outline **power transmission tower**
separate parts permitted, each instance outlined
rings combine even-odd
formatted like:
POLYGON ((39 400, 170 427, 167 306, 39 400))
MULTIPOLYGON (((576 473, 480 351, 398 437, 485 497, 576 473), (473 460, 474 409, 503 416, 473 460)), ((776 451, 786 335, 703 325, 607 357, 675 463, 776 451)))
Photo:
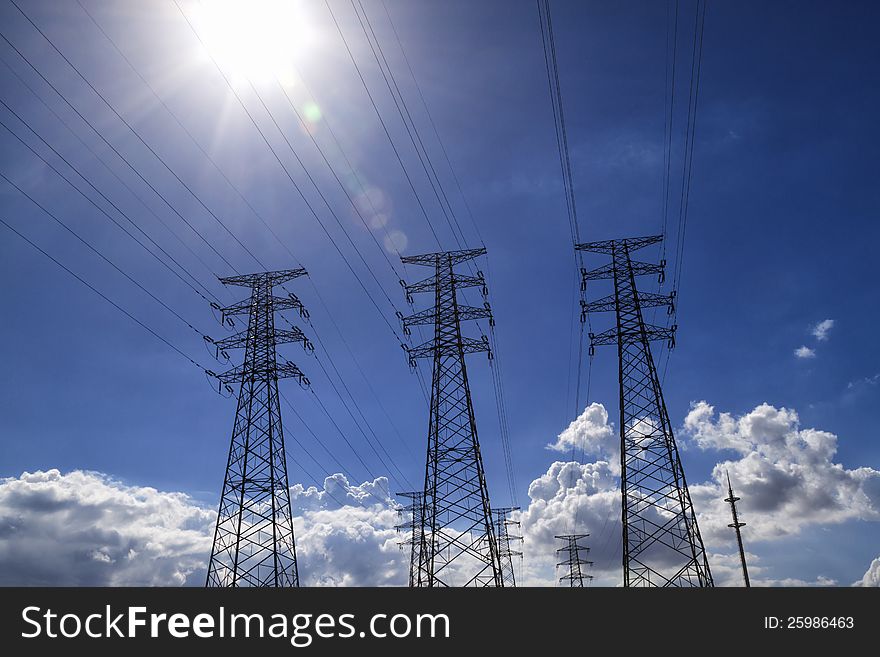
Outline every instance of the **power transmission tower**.
POLYGON ((741 561, 742 568, 745 587, 750 587, 750 581, 748 573, 745 553, 741 533, 741 528, 747 524, 739 521, 736 504, 741 498, 735 496, 733 491, 728 471, 727 476, 729 493, 729 497, 723 501, 730 503, 733 522, 727 526, 735 530, 741 561))
POLYGON ((564 542, 563 547, 557 549, 557 554, 565 558, 557 564, 557 568, 563 566, 567 568, 564 575, 559 578, 559 582, 564 585, 567 581, 569 587, 584 587, 586 581, 592 580, 594 576, 584 573, 584 566, 591 567, 593 562, 585 559, 583 555, 589 554, 589 548, 579 544, 580 540, 586 538, 590 534, 575 534, 571 535, 559 535, 554 537, 564 542))
POLYGON ((484 277, 480 274, 469 276, 455 272, 455 266, 484 254, 486 250, 482 248, 402 257, 402 263, 426 266, 433 269, 433 274, 426 279, 410 285, 404 285, 408 301, 412 304, 412 293, 433 293, 435 303, 431 308, 402 318, 405 334, 415 325, 434 325, 434 337, 421 345, 407 349, 409 364, 414 367, 418 358, 431 358, 433 366, 426 470, 420 528, 422 541, 415 585, 422 587, 447 586, 503 586, 501 565, 481 455, 465 360, 465 354, 480 352, 491 354, 488 338, 484 336, 479 340, 462 336, 460 323, 465 320, 487 319, 492 323, 492 313, 487 301, 482 308, 459 304, 457 290, 468 287, 480 287, 485 298, 487 292, 484 277))
POLYGON ((502 570, 502 577, 505 587, 516 587, 516 580, 513 559, 515 557, 522 558, 524 552, 512 548, 512 543, 524 541, 522 535, 510 533, 510 527, 520 527, 521 523, 510 519, 509 514, 515 511, 519 511, 519 507, 494 508, 498 547, 502 570))
POLYGON ((243 364, 217 376, 220 384, 228 387, 234 382, 240 383, 236 414, 207 577, 207 586, 298 586, 299 582, 278 387, 278 378, 297 378, 304 387, 309 382, 296 365, 286 361, 279 365, 276 358, 276 344, 301 342, 306 349, 312 349, 311 344, 300 329, 276 330, 274 320, 275 311, 296 309, 305 314, 302 304, 293 294, 282 297, 273 295, 273 287, 306 274, 304 268, 221 278, 223 284, 251 288, 250 298, 222 309, 224 317, 248 314, 247 330, 215 343, 219 350, 245 348, 243 364))
POLYGON ((582 301, 582 321, 589 312, 612 311, 616 312, 616 327, 597 334, 590 333, 590 356, 597 345, 617 345, 619 358, 620 408, 620 435, 624 586, 713 586, 713 581, 665 403, 650 344, 654 340, 667 340, 669 348, 673 348, 676 326, 664 327, 645 323, 642 308, 666 306, 671 314, 676 292, 667 295, 639 292, 636 285, 636 276, 656 274, 662 283, 665 263, 655 264, 631 260, 631 253, 663 240, 660 236, 591 242, 575 245, 577 250, 611 256, 611 263, 592 270, 582 270, 582 292, 590 281, 608 279, 613 281, 614 293, 592 302, 582 301))
POLYGON ((405 517, 409 518, 394 528, 398 531, 410 531, 410 537, 399 543, 401 549, 409 545, 410 550, 410 557, 408 585, 412 587, 416 586, 420 549, 422 548, 421 523, 423 493, 419 491, 412 492, 400 492, 395 495, 411 500, 408 504, 400 508, 398 512, 401 518, 405 517))

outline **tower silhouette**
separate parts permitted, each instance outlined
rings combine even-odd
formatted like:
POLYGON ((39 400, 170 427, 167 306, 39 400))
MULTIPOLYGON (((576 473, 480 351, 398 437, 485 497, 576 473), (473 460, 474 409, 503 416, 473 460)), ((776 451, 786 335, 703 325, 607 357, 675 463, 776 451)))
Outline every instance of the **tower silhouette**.
POLYGON ((580 545, 579 541, 589 536, 589 534, 556 535, 555 538, 563 541, 563 547, 557 549, 557 553, 563 560, 557 563, 557 568, 566 567, 564 573, 559 579, 560 584, 572 587, 585 587, 585 581, 593 580, 593 576, 584 573, 584 566, 592 566, 593 562, 587 560, 583 557, 589 552, 589 548, 580 545))
POLYGON ((520 527, 520 522, 509 519, 511 512, 519 511, 519 507, 505 507, 493 509, 495 516, 497 541, 502 570, 502 577, 505 587, 516 587, 516 581, 514 562, 514 556, 522 560, 523 552, 513 546, 514 542, 523 542, 523 536, 518 534, 511 534, 510 527, 520 527))
POLYGON ((299 581, 282 424, 279 402, 278 379, 292 377, 308 386, 308 381, 296 365, 289 362, 277 364, 276 344, 300 341, 309 350, 311 345, 300 329, 276 330, 274 320, 275 311, 296 309, 304 313, 302 303, 293 295, 278 297, 273 294, 273 287, 306 274, 304 268, 221 278, 222 284, 249 287, 251 292, 250 298, 221 310, 225 317, 248 314, 247 330, 215 343, 220 350, 245 348, 243 364, 217 376, 222 386, 240 382, 237 407, 206 583, 210 587, 272 586, 277 587, 299 586, 299 581))
POLYGON ((433 362, 426 470, 420 522, 421 542, 415 586, 424 587, 447 586, 503 586, 503 576, 481 454, 465 359, 466 353, 491 352, 487 336, 479 340, 462 336, 461 321, 484 318, 493 321, 488 301, 481 308, 459 304, 457 291, 466 287, 480 287, 485 298, 487 291, 483 275, 470 276, 455 272, 455 266, 484 254, 485 248, 402 257, 403 263, 430 267, 434 272, 427 279, 404 287, 410 303, 414 293, 432 293, 435 305, 428 309, 403 318, 404 331, 408 334, 413 325, 430 325, 435 329, 433 338, 418 346, 407 349, 410 365, 414 367, 417 358, 430 358, 433 362))
POLYGON ((402 549, 408 546, 410 551, 408 585, 412 587, 416 586, 420 551, 422 547, 421 528, 422 502, 423 496, 422 491, 395 493, 399 497, 407 498, 410 502, 397 510, 402 520, 407 519, 394 528, 398 531, 410 531, 409 537, 398 544, 402 549))
POLYGON ((667 340, 670 348, 674 346, 675 327, 656 326, 645 322, 642 308, 666 306, 671 315, 676 292, 666 295, 638 292, 636 276, 656 274, 662 283, 665 263, 655 264, 631 260, 631 253, 662 241, 662 235, 576 244, 576 250, 611 256, 611 263, 592 270, 582 270, 582 292, 590 281, 607 279, 613 281, 614 293, 592 302, 582 301, 582 322, 588 312, 615 311, 616 327, 597 334, 590 333, 590 355, 598 345, 616 345, 618 350, 620 395, 619 404, 623 546, 624 586, 713 586, 713 580, 665 403, 651 348, 652 340, 667 340))
POLYGON ((724 501, 729 503, 731 507, 732 518, 732 522, 727 526, 735 530, 743 574, 744 582, 745 587, 750 587, 750 582, 741 532, 741 528, 747 524, 740 521, 738 515, 736 504, 741 498, 735 496, 733 491, 728 471, 727 476, 729 495, 724 501))

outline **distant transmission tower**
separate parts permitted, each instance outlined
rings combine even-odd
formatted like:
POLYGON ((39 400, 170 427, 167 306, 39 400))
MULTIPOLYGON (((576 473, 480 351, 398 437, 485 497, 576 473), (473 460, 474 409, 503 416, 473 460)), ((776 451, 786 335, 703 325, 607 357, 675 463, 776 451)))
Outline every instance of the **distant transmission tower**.
POLYGON ((557 553, 563 560, 557 563, 557 567, 565 567, 566 571, 559 579, 560 584, 572 587, 585 587, 585 581, 593 580, 593 576, 584 573, 584 566, 589 567, 594 563, 585 559, 584 555, 589 554, 589 548, 580 545, 579 541, 589 536, 589 534, 556 535, 555 538, 564 542, 563 547, 557 549, 557 553))
POLYGON ((421 521, 423 494, 420 490, 412 492, 400 492, 395 495, 411 500, 407 505, 399 509, 399 515, 406 520, 394 528, 398 531, 410 531, 410 537, 398 544, 402 548, 409 546, 410 554, 409 574, 408 585, 412 587, 416 586, 418 569, 419 557, 422 546, 421 521))
POLYGON ((727 476, 729 493, 729 497, 723 501, 730 503, 733 522, 727 526, 735 530, 741 561, 742 568, 745 587, 750 587, 750 581, 748 573, 745 553, 740 529, 747 524, 739 521, 736 504, 741 498, 735 496, 733 491, 728 471, 727 476))
POLYGON ((521 523, 510 519, 509 515, 515 511, 519 511, 519 507, 494 508, 498 547, 501 564, 504 587, 516 587, 516 580, 514 566, 514 557, 521 559, 523 554, 522 550, 518 550, 513 547, 513 543, 520 543, 524 540, 522 535, 510 533, 510 527, 519 528, 521 523))
POLYGON ((598 334, 590 333, 590 355, 597 345, 617 345, 619 358, 621 466, 624 586, 714 586, 709 565, 686 482, 650 346, 652 340, 667 340, 672 349, 676 326, 670 328, 646 324, 642 308, 666 306, 672 311, 675 291, 667 296, 637 291, 636 276, 655 274, 662 280, 665 265, 633 261, 630 256, 634 251, 662 241, 662 236, 592 242, 576 245, 576 250, 611 255, 611 263, 590 271, 582 270, 582 291, 591 280, 609 279, 613 281, 615 293, 590 303, 582 301, 582 322, 588 312, 616 311, 616 327, 598 334))
POLYGON ((433 307, 402 319, 405 333, 414 325, 432 325, 435 336, 425 343, 407 350, 410 364, 414 368, 417 358, 431 358, 433 365, 424 500, 420 522, 422 542, 415 585, 422 587, 447 586, 504 586, 502 571, 479 444, 465 361, 466 353, 491 352, 487 336, 479 340, 461 336, 461 321, 486 318, 492 323, 492 313, 487 301, 483 307, 460 305, 456 291, 466 287, 480 287, 485 298, 487 292, 483 275, 469 276, 455 272, 455 266, 484 254, 486 250, 482 248, 403 257, 402 263, 427 266, 433 269, 433 274, 425 280, 405 286, 408 302, 414 293, 429 292, 435 297, 433 307))
POLYGON ((306 274, 304 268, 221 278, 222 284, 251 287, 251 298, 223 309, 224 316, 249 315, 247 330, 215 343, 219 349, 245 348, 243 364, 217 376, 222 385, 240 382, 237 408, 206 583, 208 587, 274 586, 298 586, 299 582, 278 387, 278 378, 295 377, 304 386, 309 382, 296 365, 289 362, 278 364, 276 358, 276 344, 300 342, 308 349, 312 347, 300 329, 276 330, 274 320, 275 311, 294 309, 304 312, 301 302, 293 295, 278 297, 273 294, 273 287, 306 274))

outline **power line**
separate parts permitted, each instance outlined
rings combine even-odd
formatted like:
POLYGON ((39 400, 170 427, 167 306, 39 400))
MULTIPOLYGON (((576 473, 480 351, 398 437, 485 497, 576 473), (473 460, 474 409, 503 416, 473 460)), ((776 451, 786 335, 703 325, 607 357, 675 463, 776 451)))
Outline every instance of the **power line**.
MULTIPOLYGON (((312 213, 345 261, 351 272, 358 280, 361 286, 395 336, 399 337, 361 280, 355 273, 319 217, 317 213, 308 201, 271 144, 251 113, 247 108, 243 101, 214 57, 209 55, 212 61, 265 143, 269 148, 312 213)), ((291 152, 297 160, 305 173, 346 236, 366 267, 389 302, 393 305, 372 270, 357 249, 338 217, 335 213, 313 178, 279 125, 254 85, 249 81, 250 86, 275 126, 286 142, 291 152)), ((359 423, 345 400, 342 396, 326 369, 321 365, 327 378, 348 413, 382 464, 389 469, 389 475, 394 476, 391 472, 392 468, 382 457, 359 423)), ((332 366, 344 388, 348 391, 352 402, 366 424, 368 429, 376 439, 380 449, 385 453, 392 462, 393 466, 401 475, 404 479, 406 478, 394 462, 368 422, 356 401, 349 391, 347 385, 327 352, 327 354, 332 366)), ((178 3, 174 0, 177 7, 198 40, 205 45, 194 26, 178 3)))
POLYGON ((67 106, 74 111, 77 115, 123 162, 145 184, 164 202, 166 206, 188 226, 230 269, 234 269, 231 263, 211 244, 205 238, 170 202, 166 197, 162 194, 135 168, 130 164, 125 156, 103 136, 101 132, 75 107, 67 99, 30 61, 1 31, 0 36, 28 65, 62 100, 67 106))
POLYGON ((174 316, 199 336, 203 337, 203 333, 196 328, 192 324, 166 303, 160 299, 142 284, 106 256, 78 233, 71 228, 67 224, 9 178, 4 173, 0 172, 0 177, 16 189, 32 203, 90 250, 97 255, 114 269, 174 316))
MULTIPOLYGON (((67 120, 63 117, 43 99, 35 89, 10 65, 6 58, 0 55, 0 60, 4 65, 16 78, 42 105, 48 111, 62 124, 65 128, 105 169, 109 173, 139 202, 141 206, 155 218, 215 279, 216 276, 209 265, 164 221, 128 183, 76 132, 67 120)), ((199 283, 215 301, 218 299, 199 283)))
POLYGON ((350 0, 368 44, 400 117, 437 201, 459 248, 464 248, 464 235, 430 158, 391 68, 383 51, 365 9, 360 1, 350 0), (456 236, 456 227, 460 233, 456 236), (358 5, 363 15, 358 11, 358 5))
POLYGON ((404 48, 398 32, 387 6, 386 1, 382 0, 382 5, 406 65, 410 73, 433 132, 437 140, 463 202, 481 246, 486 246, 471 208, 463 191, 461 183, 452 164, 450 157, 438 130, 412 66, 404 48))
POLYGON ((361 70, 357 63, 352 51, 331 7, 328 0, 325 0, 325 4, 344 45, 346 50, 374 110, 404 175, 421 211, 438 246, 442 249, 442 244, 411 178, 386 124, 371 93, 361 70))
MULTIPOLYGON (((329 212, 368 272, 387 301, 396 312, 397 308, 384 288, 373 270, 366 261, 363 255, 357 247, 343 224, 297 152, 294 148, 286 134, 277 121, 262 96, 250 80, 248 80, 249 86, 280 135, 307 177, 329 212)), ((338 177, 336 178, 357 213, 360 214, 355 203, 348 194, 338 177)), ((392 271, 400 278, 393 266, 392 271)), ((335 177, 335 172, 330 166, 331 171, 335 177)), ((366 224, 365 220, 361 217, 362 221, 366 224)), ((325 161, 329 168, 329 162, 325 161)))
POLYGON ((15 0, 9 0, 16 8, 62 58, 111 111, 131 132, 138 140, 188 192, 197 202, 252 259, 261 267, 266 268, 259 259, 203 201, 192 189, 141 136, 133 127, 95 87, 41 29, 19 6, 15 0))
MULTIPOLYGON (((313 207, 265 134, 216 60, 209 52, 209 56, 240 105, 284 172, 291 183, 332 244, 375 308, 384 322, 396 337, 402 343, 396 331, 387 318, 372 295, 354 270, 329 231, 313 207)), ((177 0, 172 0, 197 39, 207 50, 207 47, 193 24, 177 0)))
POLYGON ((560 83, 555 42, 550 11, 549 0, 537 0, 538 11, 549 91, 554 118, 554 125, 555 129, 567 209, 571 233, 573 243, 580 243, 580 234, 568 142, 563 103, 563 96, 560 83))
POLYGON ((681 274, 689 205, 689 201, 693 171, 693 158, 701 76, 704 31, 707 2, 698 0, 695 18, 694 35, 694 51, 692 59, 691 86, 688 113, 688 132, 686 138, 686 150, 679 215, 678 254, 676 260, 676 267, 673 279, 675 290, 679 286, 681 274))
POLYGON ((156 331, 133 315, 86 280, 62 263, 8 223, 4 218, 0 217, 0 223, 28 244, 96 294, 142 328, 148 332, 190 363, 203 371, 208 371, 204 367, 156 331))
MULTIPOLYGON (((209 299, 189 281, 156 254, 77 186, 51 163, 27 143, 4 122, 0 119, 0 125, 6 130, 92 205, 148 253, 205 301, 210 303, 209 299)), ((145 237, 183 272, 190 276, 194 283, 204 288, 206 293, 211 294, 179 262, 142 229, 115 203, 110 199, 38 133, 23 118, 0 98, 0 103, 11 113, 34 135, 108 203, 139 232, 145 237)))
MULTIPOLYGON (((171 171, 169 167, 164 162, 155 150, 146 143, 133 129, 130 124, 127 123, 115 110, 109 103, 94 87, 87 79, 83 76, 82 75, 70 61, 56 48, 55 49, 65 60, 68 64, 69 65, 76 70, 76 71, 80 76, 89 86, 92 89, 108 106, 123 122, 135 135, 150 151, 156 158, 160 160, 166 168, 168 168, 171 173, 175 175, 176 179, 177 177, 180 183, 184 185, 193 196, 197 198, 196 199, 200 201, 200 202, 205 208, 212 216, 219 221, 219 218, 208 208, 205 205, 194 193, 180 178, 176 176, 173 171, 171 171)), ((47 36, 32 22, 34 21, 30 21, 30 19, 25 15, 26 19, 27 17, 30 23, 31 22, 38 31, 40 31, 41 35, 49 41, 52 46, 53 44, 53 48, 54 48, 54 44, 51 43, 51 39, 50 41, 47 36)), ((239 241, 239 244, 255 259, 259 264, 259 259, 252 253, 239 241)), ((71 108, 75 110, 77 113, 85 122, 91 126, 94 131, 94 127, 75 109, 77 108, 73 108, 71 104, 71 108)), ((64 98, 62 94, 60 94, 53 86, 53 88, 62 98, 65 102, 67 102, 66 98, 64 98)), ((113 149, 121 158, 127 162, 124 157, 122 157, 120 153, 114 149, 113 149)), ((40 74, 43 78, 48 84, 48 80, 45 80, 44 76, 41 75, 43 74, 40 74)), ((168 308, 171 312, 175 312, 172 309, 168 308)), ((95 187, 96 191, 99 191, 100 194, 100 190, 98 190, 95 187)), ((18 51, 21 56, 21 53, 16 49, 17 53, 18 51)), ((9 44, 14 48, 11 43, 9 44)), ((145 179, 144 178, 144 182, 147 182, 145 179)), ((275 235, 275 236, 277 240, 277 235, 275 235)), ((144 290, 148 293, 150 293, 146 290, 144 290)), ((143 179, 143 178, 141 175, 140 177, 143 179)), ((153 189, 155 191, 156 191, 154 187, 153 189)), ((21 11, 20 7, 19 10, 20 11, 21 11)), ((8 41, 7 39, 7 43, 9 43, 8 41)), ((37 71, 38 73, 39 75, 39 71, 37 71)), ((52 86, 50 82, 50 86, 52 86)), ((152 185, 150 185, 151 187, 152 189, 152 185)), ((29 62, 28 62, 29 64, 31 63, 29 62)), ((234 234, 233 237, 235 237, 234 234)), ((112 144, 111 147, 112 149, 112 144)), ((137 173, 136 170, 135 172, 137 173)), ((344 399, 343 402, 344 404, 344 399)), ((349 411, 350 413, 350 408, 349 411)), ((23 11, 22 13, 24 13, 23 11)), ((183 127, 182 125, 181 127, 183 127)), ((148 184, 150 183, 146 183, 148 184)), ((221 221, 220 223, 222 223, 221 221)), ((33 66, 32 67, 33 69, 33 66)), ((97 131, 96 132, 97 134, 97 131)), ((221 172, 222 174, 222 171, 221 172)), ((161 197, 161 194, 160 195, 161 197)), ((170 207, 170 204, 169 205, 170 207)), ((173 207, 172 208, 173 210, 173 207)), ((231 235, 231 232, 230 233, 231 235)))
POLYGON ((389 475, 396 478, 391 472, 392 468, 397 471, 403 479, 403 482, 398 479, 398 483, 406 483, 412 488, 412 483, 408 481, 406 477, 402 472, 377 436, 360 408, 360 407, 335 365, 331 360, 331 364, 345 391, 364 423, 386 457, 391 461, 391 465, 384 460, 369 437, 364 431, 347 404, 324 366, 319 359, 318 363, 331 385, 333 389, 343 402, 344 407, 382 465, 389 470, 389 475))
MULTIPOLYGON (((460 247, 462 243, 455 234, 454 223, 463 240, 464 234, 422 138, 373 27, 365 8, 360 0, 356 1, 360 9, 360 13, 352 0, 353 7, 396 107, 431 185, 440 206, 460 247), (375 48, 370 40, 371 35, 375 44, 375 48), (444 200, 449 212, 443 207, 444 200), (382 61, 377 57, 377 49, 382 61), (407 123, 407 119, 412 128, 407 123)), ((510 495, 512 505, 517 505, 516 488, 509 434, 509 427, 503 390, 503 369, 494 326, 490 323, 489 332, 496 365, 491 368, 502 448, 510 495)), ((420 98, 459 190, 469 213, 470 209, 445 148, 431 116, 429 108, 407 57, 401 41, 386 6, 385 11, 389 19, 400 49, 418 91, 420 98)), ((478 238, 483 242, 472 213, 471 220, 478 238)), ((467 266, 474 272, 473 261, 467 261, 467 266)))
MULTIPOLYGON (((403 279, 402 275, 393 264, 386 251, 379 243, 366 221, 360 209, 341 180, 312 133, 281 82, 276 79, 278 86, 291 109, 294 113, 303 129, 310 139, 341 189, 372 240, 383 256, 390 269, 398 280, 403 279)), ((389 235, 389 246, 396 248, 390 240, 389 235)), ((262 99, 254 87, 255 94, 262 99)), ((368 200, 372 204, 372 200, 367 196, 368 200)), ((264 102, 264 108, 269 111, 264 102)))
MULTIPOLYGON (((119 55, 124 59, 130 68, 134 71, 137 76, 147 87, 160 104, 189 138, 197 148, 220 174, 226 182, 236 193, 252 212, 263 224, 270 232, 275 239, 282 245, 291 257, 295 260, 297 259, 287 246, 274 231, 268 223, 249 201, 244 195, 226 175, 217 163, 195 138, 192 134, 174 113, 171 109, 158 94, 155 90, 133 64, 125 55, 121 50, 116 43, 110 36, 101 26, 94 17, 79 0, 76 1, 88 16, 92 22, 102 34, 111 44, 119 55)), ((324 347, 319 335, 317 335, 318 342, 324 350, 333 367, 340 379, 344 384, 343 380, 331 358, 329 352, 324 347)), ((329 314, 329 308, 327 308, 319 294, 318 297, 337 331, 344 342, 344 338, 339 330, 335 321, 329 314)), ((296 112, 301 124, 305 127, 303 121, 289 97, 285 92, 292 109, 296 112)), ((358 362, 355 360, 356 365, 369 386, 368 378, 363 374, 363 370, 358 362)), ((395 268, 388 261, 392 270, 399 279, 400 277, 395 268)), ((381 407, 381 403, 371 385, 370 388, 381 407)), ((325 157, 325 161, 336 177, 336 174, 325 157)), ((323 156, 323 152, 313 138, 313 141, 323 156)), ((346 342, 345 345, 350 354, 352 352, 346 342)), ((394 428, 403 443, 398 430, 394 428)), ((382 406, 383 410, 387 417, 387 411, 384 410, 384 406, 382 406)), ((352 203, 357 211, 357 208, 352 200, 352 203)), ((283 85, 281 85, 282 91, 284 91, 283 85)), ((404 442, 404 446, 409 448, 404 442)), ((314 291, 317 293, 317 287, 314 291)), ((336 181, 339 181, 338 176, 336 181)))
POLYGON ((291 257, 296 260, 292 253, 264 217, 256 209, 241 191, 230 179, 214 159, 204 148, 162 98, 154 88, 134 65, 108 33, 102 27, 81 1, 76 1, 91 21, 140 80, 147 88, 165 110, 228 185, 245 204, 253 215, 261 222, 279 244, 283 246, 291 257))

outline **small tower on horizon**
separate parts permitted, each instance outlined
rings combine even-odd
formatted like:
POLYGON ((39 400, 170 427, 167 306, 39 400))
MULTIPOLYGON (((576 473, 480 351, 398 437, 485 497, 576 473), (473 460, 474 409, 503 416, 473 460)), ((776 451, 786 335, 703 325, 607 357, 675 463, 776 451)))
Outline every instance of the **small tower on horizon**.
POLYGON ((744 582, 745 587, 750 587, 750 583, 742 538, 740 528, 746 525, 746 523, 739 521, 736 504, 741 498, 735 496, 732 487, 728 471, 727 475, 729 495, 724 501, 730 503, 733 522, 727 525, 735 530, 742 567, 744 582))

